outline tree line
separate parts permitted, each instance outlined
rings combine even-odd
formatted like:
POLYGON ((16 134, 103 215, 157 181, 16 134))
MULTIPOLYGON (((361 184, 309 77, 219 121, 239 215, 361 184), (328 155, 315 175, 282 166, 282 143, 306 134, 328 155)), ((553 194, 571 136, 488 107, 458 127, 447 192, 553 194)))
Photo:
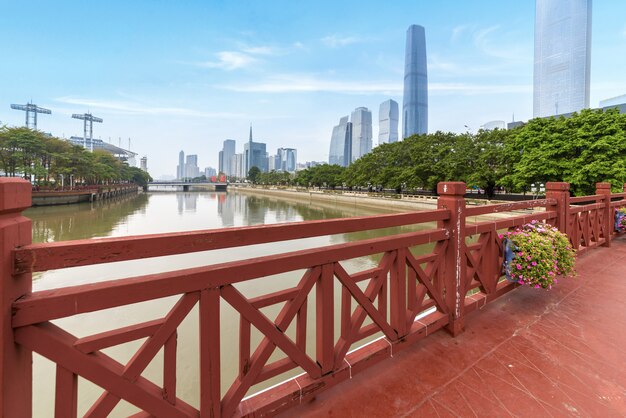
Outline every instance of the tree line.
POLYGON ((152 180, 148 173, 136 167, 131 167, 127 164, 120 161, 108 152, 101 150, 90 152, 81 146, 72 144, 67 141, 47 135, 42 132, 23 127, 10 127, 2 126, 0 130, 0 170, 4 176, 21 177, 29 180, 34 179, 35 184, 41 186, 60 186, 63 177, 68 185, 71 178, 73 183, 90 185, 129 182, 143 185, 152 180))
MULTIPOLYGON (((616 191, 621 191, 621 185, 626 182, 626 115, 612 109, 607 111, 586 109, 568 118, 535 118, 524 125, 510 130, 480 130, 476 133, 461 133, 439 132, 423 135, 416 135, 394 143, 382 144, 347 167, 326 164, 305 169, 290 179, 290 183, 304 186, 361 188, 370 186, 398 190, 436 190, 437 183, 443 181, 464 181, 470 187, 478 187, 491 197, 500 186, 511 192, 528 192, 533 184, 539 185, 551 181, 562 181, 570 183, 572 192, 576 195, 594 194, 595 182, 610 181, 616 191)), ((260 176, 257 181, 263 184, 279 184, 270 176, 260 176)))

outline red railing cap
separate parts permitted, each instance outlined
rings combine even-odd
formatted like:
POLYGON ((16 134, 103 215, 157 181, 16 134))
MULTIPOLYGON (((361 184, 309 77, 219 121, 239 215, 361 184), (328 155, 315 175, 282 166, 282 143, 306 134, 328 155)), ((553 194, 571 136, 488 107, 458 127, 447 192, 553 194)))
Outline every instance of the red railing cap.
POLYGON ((597 183, 596 184, 596 189, 610 189, 611 187, 611 183, 607 182, 599 182, 597 183))
POLYGON ((31 184, 29 181, 15 177, 5 177, 0 179, 0 213, 19 212, 28 208, 31 207, 32 202, 31 191, 31 184))
POLYGON ((440 195, 458 195, 463 196, 466 192, 466 184, 463 182, 440 182, 437 186, 437 193, 440 195))
POLYGON ((566 182, 547 182, 545 186, 546 187, 546 191, 569 191, 570 189, 570 184, 566 182))

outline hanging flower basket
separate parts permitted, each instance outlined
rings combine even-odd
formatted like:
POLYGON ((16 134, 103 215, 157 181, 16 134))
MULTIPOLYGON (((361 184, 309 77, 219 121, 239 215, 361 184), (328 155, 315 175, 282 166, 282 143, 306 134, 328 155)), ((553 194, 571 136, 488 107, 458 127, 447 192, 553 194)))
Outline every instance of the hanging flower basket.
POLYGON ((572 248, 567 236, 549 225, 535 221, 500 236, 503 243, 503 263, 504 273, 507 280, 536 288, 550 289, 558 283, 557 276, 574 274, 575 252, 572 248))
POLYGON ((626 231, 626 207, 622 207, 620 208, 615 210, 615 215, 614 228, 616 232, 622 232, 626 231))

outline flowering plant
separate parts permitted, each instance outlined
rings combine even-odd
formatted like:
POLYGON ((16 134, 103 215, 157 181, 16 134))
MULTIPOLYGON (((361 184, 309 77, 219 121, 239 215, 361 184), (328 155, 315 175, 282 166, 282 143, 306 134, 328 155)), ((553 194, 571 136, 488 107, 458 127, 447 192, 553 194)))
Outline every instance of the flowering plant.
POLYGON ((622 232, 626 230, 626 207, 619 207, 621 208, 615 210, 615 217, 614 228, 616 232, 622 232))
POLYGON ((567 236, 549 225, 532 220, 532 222, 500 236, 503 240, 504 247, 504 267, 507 280, 529 285, 538 288, 550 289, 558 283, 557 276, 574 274, 575 252, 571 246, 567 236))

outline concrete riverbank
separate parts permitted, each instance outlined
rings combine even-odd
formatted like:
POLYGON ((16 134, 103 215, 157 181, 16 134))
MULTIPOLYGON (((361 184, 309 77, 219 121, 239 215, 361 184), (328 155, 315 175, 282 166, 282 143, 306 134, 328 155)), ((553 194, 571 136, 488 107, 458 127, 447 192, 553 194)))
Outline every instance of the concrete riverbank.
POLYGON ((62 205, 97 201, 134 193, 135 195, 142 189, 135 185, 114 185, 110 186, 99 186, 92 188, 78 190, 56 191, 32 191, 32 206, 47 206, 62 205))
MULTIPOLYGON (((257 187, 231 187, 230 191, 285 200, 300 203, 305 203, 325 207, 335 207, 340 206, 365 208, 375 210, 383 210, 387 212, 404 212, 418 210, 432 210, 437 208, 437 196, 411 196, 391 197, 379 196, 371 194, 350 192, 340 193, 313 190, 281 189, 273 189, 257 187)), ((479 216, 475 220, 482 220, 497 219, 529 211, 519 211, 495 213, 479 216)), ((472 206, 501 203, 512 203, 508 202, 466 199, 467 206, 472 206)))

